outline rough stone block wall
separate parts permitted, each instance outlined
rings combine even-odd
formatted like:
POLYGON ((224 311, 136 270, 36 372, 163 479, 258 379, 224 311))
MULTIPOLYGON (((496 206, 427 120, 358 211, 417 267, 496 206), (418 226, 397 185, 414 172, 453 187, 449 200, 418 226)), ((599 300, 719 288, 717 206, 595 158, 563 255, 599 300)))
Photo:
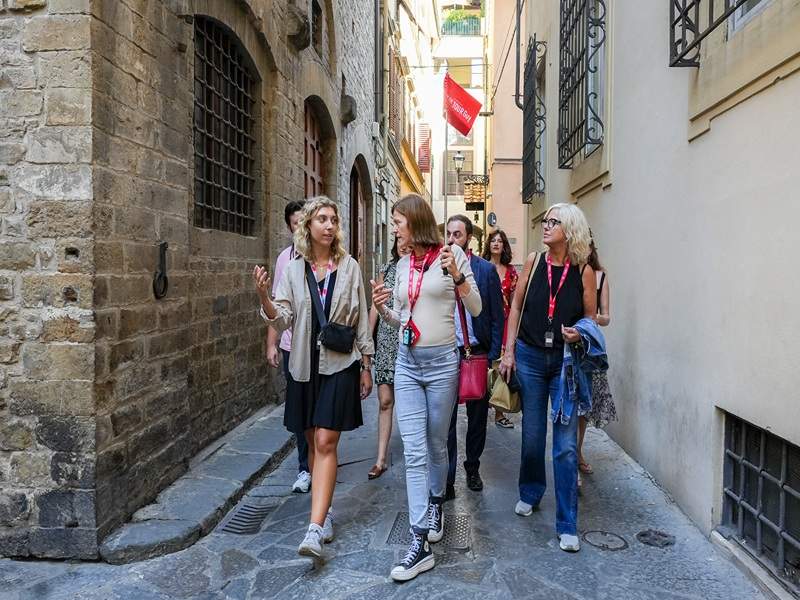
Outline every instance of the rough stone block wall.
POLYGON ((95 482, 95 409, 93 396, 95 324, 92 311, 93 281, 91 92, 88 1, 0 0, 0 555, 92 558, 96 555, 95 482))
POLYGON ((297 50, 288 39, 301 22, 306 2, 257 0, 0 0, 0 555, 95 558, 97 542, 183 472, 190 456, 264 405, 282 399, 282 379, 266 368, 263 356, 264 329, 250 277, 254 264, 270 264, 289 241, 282 221, 285 203, 302 197, 304 102, 310 94, 321 94, 336 130, 331 177, 345 216, 349 214, 349 176, 356 154, 372 165, 371 122, 373 117, 371 5, 353 0, 325 0, 334 48, 322 70, 308 67, 321 59, 310 49, 297 50), (257 228, 251 237, 193 227, 193 15, 210 15, 232 29, 250 55, 259 75, 257 228), (160 241, 167 241, 167 297, 156 300, 152 287, 160 241), (345 93, 358 99, 358 119, 342 126, 339 100, 345 93))
POLYGON ((100 539, 182 473, 193 450, 188 385, 189 355, 192 347, 190 294, 193 282, 189 267, 189 164, 191 160, 191 76, 187 68, 191 53, 179 51, 178 44, 191 45, 191 27, 166 10, 162 3, 119 0, 95 0, 92 4, 91 35, 94 190, 95 254, 96 277, 94 298, 98 328, 95 366, 97 409, 97 517, 100 539), (152 282, 159 260, 158 243, 167 242, 168 293, 164 299, 155 299, 152 282))

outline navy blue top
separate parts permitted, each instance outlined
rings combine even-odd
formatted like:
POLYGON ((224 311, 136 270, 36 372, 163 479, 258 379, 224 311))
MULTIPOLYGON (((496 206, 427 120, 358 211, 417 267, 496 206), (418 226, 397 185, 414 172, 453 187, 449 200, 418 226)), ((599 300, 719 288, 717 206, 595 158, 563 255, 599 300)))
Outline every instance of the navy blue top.
POLYGON ((500 280, 496 270, 493 264, 478 256, 472 254, 470 258, 470 265, 481 297, 482 305, 481 313, 472 319, 473 332, 481 346, 488 349, 488 356, 490 360, 497 360, 500 356, 505 319, 503 309, 503 303, 500 280))

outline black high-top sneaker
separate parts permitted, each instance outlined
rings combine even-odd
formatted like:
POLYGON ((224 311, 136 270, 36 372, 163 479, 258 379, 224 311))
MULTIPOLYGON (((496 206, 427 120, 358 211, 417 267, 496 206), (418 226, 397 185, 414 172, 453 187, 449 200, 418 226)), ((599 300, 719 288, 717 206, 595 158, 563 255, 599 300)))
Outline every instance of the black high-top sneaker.
POLYGON ((435 498, 431 498, 429 503, 428 512, 428 541, 431 543, 437 543, 442 539, 444 531, 444 525, 443 506, 440 499, 435 498))
POLYGON ((413 579, 422 572, 430 570, 435 566, 434 557, 427 539, 427 535, 415 533, 412 528, 411 532, 412 538, 411 543, 401 563, 393 568, 390 574, 391 578, 396 581, 407 581, 413 579))

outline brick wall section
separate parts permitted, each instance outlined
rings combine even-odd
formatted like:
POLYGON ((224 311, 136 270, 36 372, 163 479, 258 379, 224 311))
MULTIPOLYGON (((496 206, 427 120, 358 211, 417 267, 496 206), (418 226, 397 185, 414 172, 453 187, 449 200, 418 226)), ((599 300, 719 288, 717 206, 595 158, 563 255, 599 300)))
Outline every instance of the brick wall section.
MULTIPOLYGON (((263 358, 264 325, 259 321, 250 275, 255 264, 271 263, 289 240, 282 220, 285 203, 303 196, 303 111, 308 61, 320 61, 311 48, 298 52, 288 40, 306 3, 285 0, 0 0, 0 260, 0 555, 95 557, 97 542, 183 472, 191 455, 264 405, 282 399, 282 379, 266 369, 263 358), (258 109, 258 227, 253 238, 193 227, 193 14, 209 14, 233 29, 253 59, 262 81, 258 109), (168 242, 169 293, 158 301, 151 290, 159 240, 168 242)), ((334 51, 320 76, 330 93, 327 108, 339 132, 333 173, 345 219, 349 212, 349 176, 356 147, 372 164, 370 129, 372 110, 372 4, 349 0, 325 0, 325 11, 334 11, 334 51), (358 120, 339 126, 341 93, 357 97, 358 120)))
POLYGON ((96 555, 95 510, 95 433, 92 382, 94 374, 93 261, 91 159, 92 155, 89 32, 89 18, 81 1, 0 0, 0 555, 71 556, 89 558, 96 555))

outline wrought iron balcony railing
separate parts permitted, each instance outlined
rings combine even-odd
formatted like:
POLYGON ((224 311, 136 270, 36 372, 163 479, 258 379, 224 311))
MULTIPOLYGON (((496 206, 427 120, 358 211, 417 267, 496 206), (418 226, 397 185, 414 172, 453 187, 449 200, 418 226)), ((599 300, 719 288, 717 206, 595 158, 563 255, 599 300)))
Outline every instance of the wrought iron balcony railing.
POLYGON ((476 16, 454 21, 445 21, 441 27, 441 35, 466 36, 481 36, 481 25, 480 18, 476 16))

